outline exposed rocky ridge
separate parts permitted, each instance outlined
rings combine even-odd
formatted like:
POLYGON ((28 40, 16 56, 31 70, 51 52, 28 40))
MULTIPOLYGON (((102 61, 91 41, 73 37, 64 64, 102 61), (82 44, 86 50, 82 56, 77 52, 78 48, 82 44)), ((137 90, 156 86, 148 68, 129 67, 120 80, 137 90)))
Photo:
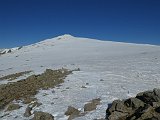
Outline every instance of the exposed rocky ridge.
POLYGON ((73 71, 69 71, 66 69, 61 69, 57 70, 45 69, 47 70, 43 73, 39 75, 33 75, 23 80, 19 80, 21 81, 5 84, 0 86, 0 109, 2 109, 8 104, 14 100, 18 100, 21 99, 21 100, 25 99, 29 99, 29 102, 32 96, 36 95, 39 89, 45 89, 52 88, 59 84, 64 82, 64 78, 73 71))
POLYGON ((20 72, 12 74, 6 76, 0 77, 0 80, 9 80, 9 81, 17 79, 17 78, 26 74, 28 74, 33 71, 23 71, 25 72, 20 72))
POLYGON ((7 53, 11 53, 18 50, 22 49, 23 46, 19 47, 18 47, 7 49, 0 49, 0 56, 7 53))
POLYGON ((160 120, 160 89, 156 89, 156 88, 151 91, 147 91, 137 94, 137 96, 135 97, 124 100, 116 100, 110 105, 106 111, 107 116, 106 114, 108 120, 160 120))

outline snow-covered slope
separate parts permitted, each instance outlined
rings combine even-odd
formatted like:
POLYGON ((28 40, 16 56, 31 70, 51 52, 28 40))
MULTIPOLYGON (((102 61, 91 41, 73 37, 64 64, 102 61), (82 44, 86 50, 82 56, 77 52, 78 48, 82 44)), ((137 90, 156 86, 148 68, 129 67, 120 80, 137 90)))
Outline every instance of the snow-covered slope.
MULTIPOLYGON (((41 90, 37 95, 38 100, 44 104, 39 107, 35 109, 38 110, 51 113, 53 116, 54 114, 56 120, 66 120, 67 118, 64 114, 68 106, 73 106, 82 110, 85 103, 95 98, 101 98, 101 103, 96 110, 90 112, 84 116, 74 119, 77 120, 92 120, 96 118, 101 118, 105 116, 105 110, 108 104, 112 102, 112 100, 119 98, 122 99, 133 96, 138 92, 159 87, 160 83, 160 46, 125 43, 116 42, 108 41, 103 41, 86 38, 80 38, 74 37, 70 35, 63 35, 55 38, 49 39, 27 46, 15 51, 11 54, 9 53, 0 56, 0 76, 2 76, 13 73, 18 72, 32 70, 37 74, 43 72, 47 68, 55 69, 60 68, 66 68, 71 69, 80 68, 82 71, 76 71, 72 74, 68 76, 62 86, 58 89, 54 88, 55 94, 52 93, 53 89, 49 90, 41 90), (43 98, 45 93, 49 94, 43 98), (82 88, 83 85, 87 88, 82 88), (71 88, 66 90, 67 87, 71 88)), ((20 110, 14 111, 10 113, 10 116, 7 116, 3 119, 8 119, 13 120, 16 115, 16 120, 29 119, 22 116, 26 107, 22 107, 20 110)))
POLYGON ((23 47, 14 47, 16 48, 6 49, 0 49, 0 53, 1 55, 4 54, 14 52, 22 48, 23 47))

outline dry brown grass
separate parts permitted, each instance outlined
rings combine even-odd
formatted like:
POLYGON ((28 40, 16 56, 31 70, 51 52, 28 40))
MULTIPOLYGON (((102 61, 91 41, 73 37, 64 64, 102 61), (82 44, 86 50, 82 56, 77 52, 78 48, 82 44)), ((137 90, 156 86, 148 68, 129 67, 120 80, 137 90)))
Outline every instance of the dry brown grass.
POLYGON ((26 74, 28 74, 33 71, 23 71, 25 72, 21 72, 13 74, 8 75, 0 78, 0 80, 9 80, 9 81, 17 79, 17 78, 26 74))
POLYGON ((29 98, 28 99, 35 95, 38 91, 40 89, 45 89, 52 88, 59 84, 64 82, 64 78, 73 71, 68 71, 67 69, 63 69, 55 70, 47 69, 45 72, 39 75, 33 75, 23 80, 21 80, 17 82, 10 83, 3 85, 0 86, 0 109, 2 109, 9 103, 14 100, 18 100, 21 99, 21 100, 25 99, 29 98))

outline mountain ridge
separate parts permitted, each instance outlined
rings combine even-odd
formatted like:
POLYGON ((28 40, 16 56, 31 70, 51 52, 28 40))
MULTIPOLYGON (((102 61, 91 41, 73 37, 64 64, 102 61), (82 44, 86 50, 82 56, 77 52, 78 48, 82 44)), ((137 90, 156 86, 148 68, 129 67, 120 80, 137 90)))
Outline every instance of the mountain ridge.
MULTIPOLYGON (((53 40, 67 40, 75 38, 79 38, 89 40, 93 40, 107 42, 111 42, 118 43, 127 44, 140 45, 155 46, 160 46, 158 45, 147 44, 139 43, 125 42, 121 41, 107 40, 98 39, 85 37, 76 37, 72 35, 68 34, 64 34, 62 35, 56 36, 51 38, 42 40, 38 42, 27 45, 23 45, 23 47, 26 46, 28 46, 41 43, 49 41, 51 42, 53 40)), ((18 45, 17 47, 5 48, 1 48, 0 51, 5 50, 7 51, 9 49, 14 49, 19 48, 18 45)), ((22 47, 21 45, 20 47, 22 47)))
MULTIPOLYGON (((157 87, 159 87, 160 79, 159 81, 160 73, 160 46, 142 45, 132 44, 107 41, 101 41, 93 39, 86 38, 82 38, 65 35, 42 41, 41 42, 21 47, 21 49, 0 56, 0 77, 4 78, 4 76, 18 75, 15 73, 23 73, 26 71, 33 71, 29 74, 36 74, 32 77, 35 77, 40 74, 43 74, 46 69, 50 69, 55 70, 61 69, 76 70, 71 74, 66 77, 63 84, 52 89, 46 90, 39 90, 35 97, 37 98, 38 102, 43 104, 41 106, 37 106, 33 109, 32 113, 38 110, 39 111, 46 112, 53 115, 56 120, 65 120, 69 118, 65 114, 69 105, 81 111, 81 113, 84 109, 84 106, 92 104, 91 101, 97 99, 101 100, 100 103, 95 110, 91 112, 87 112, 86 116, 80 116, 79 118, 75 118, 75 120, 91 120, 95 119, 104 118, 106 114, 105 112, 108 104, 117 98, 122 99, 132 97, 138 93, 139 91, 143 91, 157 87)), ((27 106, 28 105, 23 105, 20 109, 13 111, 7 116, 5 116, 6 112, 0 112, 0 118, 1 116, 5 119, 15 120, 15 115, 17 120, 29 120, 30 118, 25 118, 23 115, 27 106)), ((21 77, 11 81, 5 80, 1 80, 0 84, 12 84, 9 82, 17 82, 23 80, 29 75, 25 75, 21 77)), ((17 101, 13 101, 19 104, 17 101)), ((29 116, 32 118, 34 116, 29 116)))
POLYGON ((73 46, 75 49, 75 51, 78 47, 80 50, 81 48, 79 47, 84 47, 86 50, 87 52, 87 47, 88 45, 88 50, 93 47, 95 47, 101 49, 101 45, 103 49, 105 46, 110 48, 112 46, 116 47, 114 48, 116 49, 121 47, 123 50, 126 46, 127 48, 130 47, 132 48, 137 47, 139 49, 141 47, 146 49, 149 48, 154 48, 158 47, 159 48, 160 46, 145 44, 143 44, 127 43, 121 42, 109 41, 101 40, 86 38, 79 37, 75 37, 69 34, 65 34, 63 35, 62 35, 48 39, 46 39, 36 43, 24 46, 11 48, 7 49, 3 49, 0 51, 0 55, 3 55, 7 53, 7 54, 11 53, 15 53, 21 51, 36 51, 36 49, 38 50, 39 48, 47 50, 47 49, 52 50, 56 47, 61 46, 61 48, 62 49, 56 48, 60 50, 65 48, 66 49, 73 48, 73 46), (77 46, 77 48, 76 47, 74 47, 75 46, 77 46))

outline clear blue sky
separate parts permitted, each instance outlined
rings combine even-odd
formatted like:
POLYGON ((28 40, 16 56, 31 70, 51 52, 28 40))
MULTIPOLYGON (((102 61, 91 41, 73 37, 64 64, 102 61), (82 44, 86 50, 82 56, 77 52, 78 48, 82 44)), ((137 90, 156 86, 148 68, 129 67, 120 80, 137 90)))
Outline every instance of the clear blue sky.
POLYGON ((74 36, 86 37, 107 40, 140 43, 145 43, 156 44, 160 45, 160 0, 0 0, 0 48, 6 47, 10 47, 26 45, 40 41, 49 38, 64 34, 70 34, 74 36))

